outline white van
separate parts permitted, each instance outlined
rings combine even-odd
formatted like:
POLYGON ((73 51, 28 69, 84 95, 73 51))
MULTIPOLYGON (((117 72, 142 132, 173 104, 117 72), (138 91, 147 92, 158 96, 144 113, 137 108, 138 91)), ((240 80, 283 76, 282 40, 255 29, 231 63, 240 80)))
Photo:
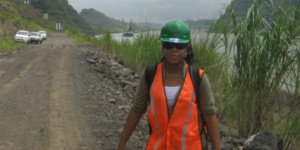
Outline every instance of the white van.
POLYGON ((43 40, 46 40, 47 38, 47 36, 46 31, 39 31, 39 32, 41 35, 43 40))
POLYGON ((41 34, 38 32, 31 32, 30 35, 30 43, 42 44, 42 40, 43 42, 41 34))
POLYGON ((29 43, 30 41, 30 37, 28 36, 30 36, 28 31, 23 30, 19 30, 15 35, 14 39, 16 40, 14 41, 29 43))

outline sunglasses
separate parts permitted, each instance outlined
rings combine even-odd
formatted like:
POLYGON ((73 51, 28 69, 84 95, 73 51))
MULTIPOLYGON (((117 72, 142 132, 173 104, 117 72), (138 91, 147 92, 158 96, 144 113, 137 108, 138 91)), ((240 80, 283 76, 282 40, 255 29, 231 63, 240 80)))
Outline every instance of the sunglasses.
POLYGON ((184 50, 182 49, 187 48, 188 44, 186 43, 176 43, 164 42, 163 44, 163 48, 168 49, 170 49, 174 47, 179 50, 184 50))

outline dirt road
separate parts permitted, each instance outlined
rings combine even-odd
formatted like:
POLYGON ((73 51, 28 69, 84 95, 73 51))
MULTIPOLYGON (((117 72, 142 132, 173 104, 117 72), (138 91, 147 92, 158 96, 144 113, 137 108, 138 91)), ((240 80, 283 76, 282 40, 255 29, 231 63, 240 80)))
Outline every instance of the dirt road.
MULTIPOLYGON (((115 149, 128 111, 130 107, 129 104, 134 94, 134 89, 128 89, 124 90, 124 85, 105 75, 108 73, 100 73, 102 69, 94 65, 87 62, 87 54, 94 53, 92 52, 95 47, 75 44, 74 40, 61 33, 56 33, 50 38, 38 45, 31 44, 12 54, 0 54, 0 149, 105 149, 115 149)), ((144 147, 147 132, 145 122, 141 122, 128 144, 129 149, 140 149, 144 147)), ((109 60, 97 60, 103 62, 108 61, 112 61, 103 53, 100 55, 109 60)), ((136 76, 132 76, 132 80, 138 80, 136 76)), ((112 67, 119 65, 111 63, 112 67)), ((99 50, 96 55, 99 56, 99 50)))

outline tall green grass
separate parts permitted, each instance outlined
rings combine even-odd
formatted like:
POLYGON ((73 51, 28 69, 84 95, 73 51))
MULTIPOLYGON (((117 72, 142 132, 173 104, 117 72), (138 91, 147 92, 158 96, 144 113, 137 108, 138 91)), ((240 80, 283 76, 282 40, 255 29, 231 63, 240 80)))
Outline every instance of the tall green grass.
POLYGON ((203 33, 193 33, 200 36, 196 36, 192 42, 193 46, 195 63, 194 65, 204 70, 210 80, 212 88, 214 93, 214 97, 216 101, 218 107, 219 113, 219 117, 222 117, 222 113, 224 109, 224 105, 222 101, 222 100, 224 96, 223 92, 224 88, 228 85, 229 79, 229 62, 226 60, 228 59, 217 50, 222 49, 221 44, 221 34, 219 33, 215 33, 210 30, 205 34, 203 33), (204 34, 204 36, 200 35, 204 34))
POLYGON ((27 44, 23 43, 16 42, 12 39, 7 39, 5 40, 0 40, 0 52, 5 52, 18 49, 23 46, 27 44))
MULTIPOLYGON (((285 148, 293 147, 300 143, 294 141, 300 141, 299 136, 300 131, 298 126, 299 124, 299 110, 292 107, 299 106, 299 61, 299 46, 295 45, 294 39, 290 32, 291 26, 295 24, 296 20, 291 14, 283 10, 273 20, 269 21, 260 14, 261 0, 254 0, 253 4, 249 10, 245 19, 238 18, 231 7, 230 10, 232 15, 233 25, 227 27, 223 25, 221 31, 223 32, 227 47, 227 57, 234 53, 234 66, 232 75, 231 84, 226 88, 224 101, 229 105, 226 109, 227 117, 234 124, 238 124, 239 136, 246 137, 268 128, 279 130, 283 136, 285 143, 290 143, 285 148), (279 94, 284 88, 288 89, 285 92, 288 97, 287 99, 280 99, 279 94), (231 28, 229 27, 233 27, 232 32, 234 36, 232 43, 230 43, 227 36, 231 28), (286 105, 281 103, 285 100, 290 100, 286 105), (285 115, 277 117, 278 113, 285 115), (294 84, 291 87, 290 83, 294 84)), ((276 9, 271 2, 268 6, 276 9)))
POLYGON ((123 62, 129 67, 139 72, 143 70, 143 69, 146 65, 156 63, 160 61, 161 57, 161 49, 160 42, 158 38, 158 35, 152 32, 148 32, 142 33, 135 37, 133 41, 127 40, 125 39, 121 42, 120 43, 112 39, 109 32, 108 31, 105 35, 100 38, 100 42, 102 46, 103 47, 108 50, 108 51, 111 55, 116 57, 118 60, 123 62))

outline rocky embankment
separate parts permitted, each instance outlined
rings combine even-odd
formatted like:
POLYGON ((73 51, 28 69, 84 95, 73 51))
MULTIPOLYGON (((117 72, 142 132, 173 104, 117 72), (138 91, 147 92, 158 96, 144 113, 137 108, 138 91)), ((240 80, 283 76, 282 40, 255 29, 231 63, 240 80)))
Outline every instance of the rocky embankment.
MULTIPOLYGON (((88 80, 89 88, 85 92, 87 100, 83 103, 84 107, 83 113, 87 118, 92 130, 92 132, 97 139, 97 141, 101 149, 110 150, 116 149, 124 125, 131 107, 131 102, 134 96, 139 83, 139 75, 130 69, 120 64, 108 55, 107 52, 98 48, 92 46, 82 55, 86 61, 81 63, 90 66, 84 71, 88 73, 84 76, 91 79, 88 80)), ((136 129, 127 144, 127 149, 134 150, 144 149, 148 138, 148 125, 146 115, 143 115, 136 129)))
MULTIPOLYGON (((98 48, 92 47, 85 55, 87 63, 95 73, 93 77, 94 79, 86 93, 87 94, 93 97, 90 101, 91 105, 87 105, 87 113, 89 113, 93 122, 94 132, 99 141, 98 142, 106 149, 115 149, 129 111, 131 106, 131 102, 134 97, 140 79, 138 74, 130 69, 124 66, 111 57, 107 55, 107 52, 98 48), (112 132, 106 132, 113 130, 112 132)), ((237 131, 230 129, 220 122, 220 129, 222 140, 222 150, 229 150, 258 149, 262 148, 267 150, 282 149, 282 140, 279 135, 271 131, 264 132, 258 136, 259 138, 250 137, 248 140, 244 139, 239 139, 237 136, 237 131), (266 139, 263 142, 262 139, 266 139), (255 141, 254 144, 251 142, 255 141)), ((143 115, 143 117, 140 121, 136 129, 130 139, 127 145, 127 149, 134 150, 144 149, 149 135, 148 132, 148 127, 146 115, 143 115)))

